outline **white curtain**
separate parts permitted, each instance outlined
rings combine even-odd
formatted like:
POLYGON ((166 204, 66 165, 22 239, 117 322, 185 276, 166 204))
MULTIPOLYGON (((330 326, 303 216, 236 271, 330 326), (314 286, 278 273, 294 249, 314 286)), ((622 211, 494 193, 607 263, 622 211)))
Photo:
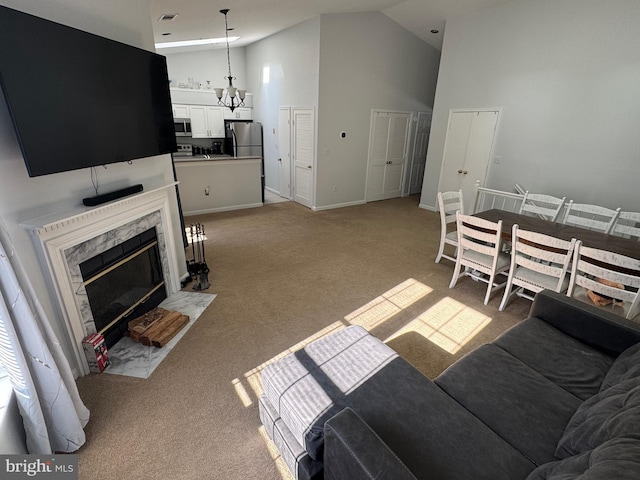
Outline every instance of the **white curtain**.
POLYGON ((89 419, 89 412, 81 400, 69 365, 59 343, 26 275, 23 266, 14 252, 13 245, 1 217, 0 220, 0 362, 8 370, 25 428, 28 452, 32 454, 49 454, 57 452, 74 452, 85 443, 84 427, 89 419))

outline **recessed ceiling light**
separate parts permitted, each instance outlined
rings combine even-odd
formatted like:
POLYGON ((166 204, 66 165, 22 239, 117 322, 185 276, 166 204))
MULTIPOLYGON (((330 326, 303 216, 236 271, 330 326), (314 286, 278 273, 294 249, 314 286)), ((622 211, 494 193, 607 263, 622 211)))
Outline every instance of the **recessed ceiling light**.
MULTIPOLYGON (((204 45, 226 43, 226 38, 222 37, 220 38, 215 38, 192 40, 182 41, 168 42, 156 43, 155 45, 156 49, 169 48, 204 45)), ((227 41, 232 42, 238 40, 240 37, 237 36, 233 37, 229 37, 227 41)))
POLYGON ((435 34, 439 33, 439 30, 438 29, 432 29, 429 31, 433 34, 435 34))

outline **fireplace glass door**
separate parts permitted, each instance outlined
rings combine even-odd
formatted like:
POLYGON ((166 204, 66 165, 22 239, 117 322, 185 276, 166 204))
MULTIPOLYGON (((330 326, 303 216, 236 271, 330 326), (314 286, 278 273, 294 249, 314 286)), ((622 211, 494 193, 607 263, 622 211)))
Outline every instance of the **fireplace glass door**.
POLYGON ((163 275, 155 227, 133 238, 102 253, 80 264, 80 268, 97 332, 104 335, 108 347, 115 343, 127 329, 128 321, 152 309, 166 297, 163 275))

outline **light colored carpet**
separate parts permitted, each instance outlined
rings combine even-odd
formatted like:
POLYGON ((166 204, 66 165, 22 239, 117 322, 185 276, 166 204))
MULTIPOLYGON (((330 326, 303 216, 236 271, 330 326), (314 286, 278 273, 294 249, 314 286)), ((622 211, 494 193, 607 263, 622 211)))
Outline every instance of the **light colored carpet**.
POLYGON ((276 203, 259 208, 187 218, 187 223, 201 222, 207 231, 206 251, 211 287, 207 292, 218 296, 148 379, 92 374, 78 380, 80 393, 91 412, 86 444, 79 452, 79 478, 170 479, 278 480, 285 477, 278 469, 277 455, 269 451, 260 431, 256 394, 259 390, 259 370, 264 363, 330 330, 354 323, 364 325, 427 375, 432 378, 469 350, 492 339, 525 317, 531 303, 518 297, 502 312, 497 311, 501 295, 497 293, 486 307, 482 303, 486 285, 463 277, 454 290, 448 288, 453 266, 449 260, 434 264, 439 239, 440 223, 438 214, 418 208, 419 197, 415 196, 316 213, 293 202, 276 203))

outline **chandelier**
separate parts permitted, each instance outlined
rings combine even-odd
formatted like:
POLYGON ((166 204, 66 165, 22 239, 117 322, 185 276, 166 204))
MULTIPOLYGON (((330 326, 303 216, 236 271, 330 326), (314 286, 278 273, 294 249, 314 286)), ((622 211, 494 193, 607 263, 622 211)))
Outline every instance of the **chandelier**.
POLYGON ((227 14, 230 9, 223 9, 219 11, 225 16, 225 35, 227 52, 228 68, 228 76, 223 78, 228 79, 228 85, 226 89, 222 88, 214 88, 216 95, 218 98, 218 105, 229 108, 233 112, 236 108, 244 106, 244 102, 246 90, 238 89, 233 86, 233 82, 236 78, 231 74, 230 53, 228 33, 231 29, 228 28, 227 19, 227 14))

